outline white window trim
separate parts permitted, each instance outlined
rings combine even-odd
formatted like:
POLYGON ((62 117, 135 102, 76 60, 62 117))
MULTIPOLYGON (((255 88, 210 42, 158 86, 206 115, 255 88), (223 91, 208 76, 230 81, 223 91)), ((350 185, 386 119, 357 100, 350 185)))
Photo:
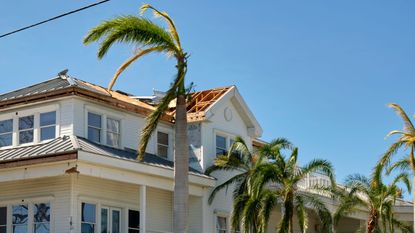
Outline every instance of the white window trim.
POLYGON ((213 138, 214 150, 214 155, 216 158, 216 148, 218 148, 216 142, 216 136, 220 136, 225 138, 226 140, 226 149, 224 150, 228 151, 229 150, 231 146, 230 144, 231 140, 235 140, 236 137, 235 134, 230 133, 215 129, 214 132, 213 138))
POLYGON ((0 120, 1 121, 6 121, 11 120, 12 122, 12 128, 11 132, 1 133, 0 132, 0 136, 2 135, 6 135, 11 133, 12 138, 12 142, 10 146, 5 146, 0 148, 5 149, 13 147, 14 130, 14 126, 13 126, 14 124, 13 117, 10 117, 12 118, 0 120))
POLYGON ((56 138, 60 137, 60 108, 59 104, 53 104, 45 106, 40 107, 36 107, 20 110, 15 110, 11 112, 5 113, 0 115, 0 121, 7 120, 13 120, 12 146, 1 147, 1 149, 8 149, 12 148, 28 146, 47 142, 55 139, 56 138), (50 140, 40 141, 40 114, 42 113, 53 112, 54 110, 56 113, 56 127, 55 138, 50 140), (19 118, 27 116, 31 116, 32 114, 34 117, 33 142, 20 144, 19 141, 19 133, 20 131, 18 127, 19 118))
POLYGON ((99 144, 119 149, 123 149, 123 140, 124 142, 123 135, 123 128, 124 116, 122 116, 115 114, 110 113, 109 110, 97 108, 98 107, 87 105, 85 105, 84 110, 85 108, 85 113, 84 120, 85 118, 84 131, 84 137, 88 139, 88 126, 89 128, 88 119, 88 113, 93 113, 99 115, 101 115, 101 129, 100 140, 99 144), (119 136, 120 134, 120 147, 114 147, 110 145, 109 146, 106 139, 107 133, 107 118, 113 119, 114 120, 118 120, 120 123, 120 131, 119 136))
MULTIPOLYGON (((98 112, 92 111, 87 111, 86 116, 86 129, 85 134, 86 132, 86 137, 89 141, 89 133, 88 135, 89 130, 88 130, 90 127, 95 129, 99 129, 100 131, 100 138, 99 142, 95 142, 106 145, 105 144, 103 140, 107 138, 103 135, 105 131, 106 133, 106 129, 104 132, 104 125, 107 126, 104 123, 104 118, 104 114, 98 112), (94 126, 90 126, 89 123, 88 117, 89 113, 93 114, 98 115, 101 117, 101 128, 98 128, 94 126)), ((105 122, 106 124, 106 120, 105 122)))
POLYGON ((219 211, 215 211, 214 218, 214 225, 215 233, 218 233, 218 230, 224 230, 222 229, 217 229, 218 217, 226 218, 226 233, 229 233, 230 231, 230 227, 229 214, 228 214, 224 212, 219 211))
POLYGON ((58 121, 58 111, 48 111, 46 112, 40 112, 39 115, 39 132, 38 139, 39 137, 39 142, 48 142, 53 140, 58 137, 59 132, 58 129, 59 122, 58 121), (40 115, 44 113, 49 113, 51 112, 55 112, 55 124, 48 125, 42 126, 40 126, 40 115), (55 126, 55 138, 43 140, 41 140, 41 130, 42 128, 53 127, 51 126, 55 126))
MULTIPOLYGON (((168 142, 167 155, 166 159, 170 159, 172 154, 171 150, 173 141, 172 140, 172 133, 167 130, 163 129, 158 129, 156 130, 155 139, 156 143, 155 144, 155 153, 158 157, 158 144, 159 146, 158 137, 158 132, 167 134, 168 136, 168 142)), ((165 145, 160 143, 160 145, 165 146, 167 145, 165 145)), ((165 157, 159 156, 163 158, 165 157)))
POLYGON ((0 204, 1 207, 7 207, 7 219, 6 232, 12 232, 12 206, 17 205, 27 205, 28 207, 28 219, 27 224, 28 232, 33 232, 34 230, 34 219, 33 214, 34 204, 41 203, 49 203, 50 207, 50 233, 55 232, 54 215, 55 215, 54 204, 54 197, 52 196, 48 196, 46 197, 39 197, 24 199, 18 199, 1 201, 0 204))

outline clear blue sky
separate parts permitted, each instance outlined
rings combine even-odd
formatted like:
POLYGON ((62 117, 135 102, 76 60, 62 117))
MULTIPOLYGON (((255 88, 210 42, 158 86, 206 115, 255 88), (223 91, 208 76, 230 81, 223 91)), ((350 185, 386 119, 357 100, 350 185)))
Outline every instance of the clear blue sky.
MULTIPOLYGON (((277 137, 287 137, 299 147, 301 164, 315 157, 331 160, 336 168, 338 180, 343 180, 347 174, 358 173, 369 174, 372 166, 393 140, 383 138, 391 129, 401 129, 401 121, 385 104, 392 102, 400 103, 411 115, 415 112, 414 98, 415 78, 415 1, 322 1, 318 0, 278 1, 273 0, 256 2, 239 0, 171 1, 148 1, 158 7, 169 12, 176 22, 185 48, 190 54, 188 80, 192 81, 201 89, 236 84, 264 129, 263 139, 268 140, 277 137)), ((141 1, 113 0, 106 4, 0 40, 1 93, 50 78, 65 68, 69 68, 71 75, 88 81, 106 86, 117 66, 133 52, 130 46, 115 46, 101 62, 96 59, 96 45, 86 47, 80 42, 87 31, 104 19, 123 14, 136 14, 141 1)), ((46 0, 40 1, 4 0, 0 9, 0 34, 85 5, 94 1, 64 0, 46 0)), ((151 94, 152 87, 165 91, 174 74, 173 63, 164 57, 150 56, 132 66, 122 77, 116 88, 136 94, 151 94)))

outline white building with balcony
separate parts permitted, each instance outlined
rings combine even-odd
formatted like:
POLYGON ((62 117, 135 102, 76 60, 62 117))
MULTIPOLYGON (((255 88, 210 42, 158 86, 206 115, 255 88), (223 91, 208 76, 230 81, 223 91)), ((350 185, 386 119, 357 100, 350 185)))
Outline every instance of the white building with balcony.
MULTIPOLYGON (((139 133, 145 122, 145 117, 153 110, 157 100, 157 95, 152 97, 139 97, 118 91, 107 92, 105 88, 64 75, 21 89, 0 95, 0 233, 63 233, 74 232, 97 233, 134 233, 138 232, 159 233, 172 232, 173 169, 174 107, 166 113, 149 143, 144 161, 138 163, 135 150, 139 140, 139 133)), ((212 164, 216 154, 227 150, 235 137, 240 136, 247 142, 257 143, 262 133, 262 129, 235 86, 194 92, 188 107, 188 134, 190 151, 189 160, 191 168, 189 175, 189 232, 194 233, 232 232, 229 226, 232 202, 232 192, 220 192, 210 206, 207 201, 211 190, 227 176, 224 172, 213 177, 204 175, 203 171, 212 164)), ((343 220, 338 233, 352 233, 363 222, 367 213, 363 210, 343 220)), ((402 220, 412 221, 412 204, 401 201, 397 209, 402 220)), ((280 210, 275 210, 269 226, 269 232, 274 232, 280 217, 280 210)), ((310 219, 309 233, 318 232, 318 219, 310 219)), ((325 178, 317 176, 303 182, 305 186, 317 182, 324 182, 325 178)), ((333 210, 336 205, 330 198, 323 197, 333 210)))

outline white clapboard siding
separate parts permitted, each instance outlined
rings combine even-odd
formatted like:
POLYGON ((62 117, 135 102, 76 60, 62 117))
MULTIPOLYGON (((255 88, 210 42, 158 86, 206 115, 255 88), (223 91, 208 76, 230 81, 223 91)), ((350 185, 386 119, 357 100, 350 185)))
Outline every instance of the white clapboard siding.
POLYGON ((172 192, 153 188, 147 188, 147 230, 150 232, 154 231, 155 232, 172 232, 172 224, 173 208, 172 201, 173 195, 172 197, 172 192))
POLYGON ((189 199, 189 233, 199 233, 203 231, 202 227, 203 225, 203 221, 202 208, 203 210, 202 202, 202 198, 200 197, 190 196, 189 199))
POLYGON ((52 232, 59 233, 65 233, 69 232, 70 226, 70 212, 69 208, 70 198, 70 180, 69 176, 60 176, 58 177, 23 180, 21 181, 5 182, 0 183, 0 202, 10 204, 20 204, 16 201, 21 200, 30 201, 36 198, 45 198, 43 197, 51 198, 52 218, 52 232))
POLYGON ((73 121, 74 111, 74 107, 72 99, 68 99, 70 100, 61 101, 60 106, 60 134, 61 136, 68 135, 72 135, 73 133, 73 125, 74 125, 73 121))

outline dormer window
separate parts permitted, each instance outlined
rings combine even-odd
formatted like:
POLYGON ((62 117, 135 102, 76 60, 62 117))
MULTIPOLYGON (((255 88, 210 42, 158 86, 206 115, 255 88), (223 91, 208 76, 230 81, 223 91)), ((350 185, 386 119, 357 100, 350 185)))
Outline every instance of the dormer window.
POLYGON ((216 156, 225 155, 227 154, 227 138, 223 136, 219 135, 216 135, 216 156))
POLYGON ((34 139, 34 115, 30 115, 30 116, 21 117, 20 116, 18 125, 19 133, 19 144, 21 144, 32 143, 34 139))
POLYGON ((109 146, 116 147, 120 147, 120 137, 121 139, 120 130, 120 121, 115 119, 107 118, 107 143, 109 146))
POLYGON ((0 147, 11 146, 12 144, 13 126, 13 120, 11 119, 7 120, 0 121, 0 147))
POLYGON ((49 140, 55 138, 56 134, 56 113, 54 110, 53 112, 41 113, 40 116, 40 140, 42 141, 49 140))
POLYGON ((102 116, 94 113, 88 112, 88 139, 95 142, 100 143, 101 141, 102 122, 102 116))
POLYGON ((157 134, 157 155, 161 157, 168 158, 169 144, 169 134, 167 133, 162 132, 158 131, 157 134))

